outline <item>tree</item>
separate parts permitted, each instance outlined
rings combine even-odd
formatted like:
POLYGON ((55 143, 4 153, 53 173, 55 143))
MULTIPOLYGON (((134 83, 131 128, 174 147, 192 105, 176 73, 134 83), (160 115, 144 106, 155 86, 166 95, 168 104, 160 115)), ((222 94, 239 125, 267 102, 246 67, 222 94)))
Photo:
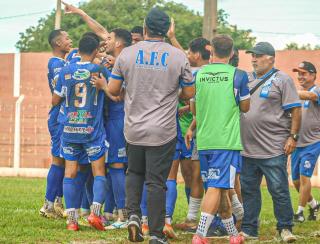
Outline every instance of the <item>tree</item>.
POLYGON ((299 43, 292 42, 288 44, 286 44, 285 50, 318 50, 320 49, 320 45, 316 45, 312 48, 310 43, 301 45, 300 47, 298 44, 299 43))
MULTIPOLYGON (((169 15, 175 19, 176 27, 176 37, 184 48, 187 48, 189 41, 202 35, 202 24, 203 18, 200 14, 188 9, 185 5, 173 2, 169 2, 162 0, 92 0, 79 6, 81 8, 110 31, 114 28, 121 27, 129 30, 136 25, 143 25, 143 20, 147 13, 154 5, 166 11, 169 15)), ((16 47, 22 52, 28 52, 32 51, 37 52, 50 50, 47 38, 54 25, 55 10, 50 13, 50 14, 38 21, 38 25, 30 27, 24 32, 20 34, 20 40, 16 43, 16 47)), ((255 38, 250 36, 251 30, 240 30, 235 26, 231 26, 227 21, 228 16, 223 10, 219 10, 218 19, 218 33, 224 33, 229 34, 234 38, 236 46, 241 49, 251 48, 255 41, 255 38)), ((62 18, 62 28, 68 31, 69 34, 76 46, 78 41, 83 33, 90 30, 88 28, 79 16, 73 16, 69 15, 62 18)))

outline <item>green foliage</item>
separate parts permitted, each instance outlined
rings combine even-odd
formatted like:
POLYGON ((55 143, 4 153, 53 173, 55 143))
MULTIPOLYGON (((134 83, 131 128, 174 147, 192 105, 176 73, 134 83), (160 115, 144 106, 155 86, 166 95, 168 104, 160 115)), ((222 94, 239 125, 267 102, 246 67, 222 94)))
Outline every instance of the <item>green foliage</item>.
MULTIPOLYGON (((142 26, 144 18, 149 10, 154 6, 158 6, 175 19, 176 27, 176 37, 184 48, 187 48, 189 42, 193 39, 202 35, 202 27, 203 17, 199 14, 189 9, 184 5, 170 1, 158 0, 92 0, 79 6, 89 15, 109 30, 119 27, 129 29, 137 25, 142 26)), ((54 26, 55 10, 48 15, 40 19, 37 26, 29 27, 24 33, 20 33, 20 40, 16 43, 16 47, 22 52, 30 52, 49 51, 50 47, 47 41, 47 37, 54 26)), ((218 17, 218 33, 230 34, 234 38, 236 46, 241 49, 251 48, 255 41, 255 38, 250 36, 251 30, 238 30, 237 26, 231 26, 227 21, 228 16, 224 10, 219 10, 218 17)), ((63 15, 62 20, 62 28, 68 31, 70 36, 74 42, 74 46, 77 46, 78 41, 83 33, 90 30, 79 16, 73 15, 63 15)))
POLYGON ((287 44, 286 45, 285 50, 320 50, 320 45, 317 45, 312 48, 310 43, 301 45, 300 47, 298 44, 299 43, 292 42, 287 44))
MULTIPOLYGON (((127 243, 127 230, 109 230, 104 232, 98 231, 86 226, 80 226, 80 231, 76 233, 66 230, 66 224, 65 219, 50 220, 43 217, 39 216, 38 211, 43 203, 46 180, 42 179, 10 178, 0 177, 0 214, 1 218, 0 225, 0 243, 101 243, 127 243)), ((276 219, 274 218, 272 200, 268 192, 266 187, 262 187, 262 201, 263 205, 260 217, 260 241, 266 243, 279 243, 276 227, 276 219)), ((320 239, 315 235, 319 229, 319 221, 306 221, 305 223, 294 226, 294 232, 299 238, 296 244, 314 244, 319 243, 320 239)), ((187 204, 183 184, 178 184, 178 197, 173 218, 174 224, 183 221, 187 213, 187 204)), ((192 236, 181 232, 177 232, 179 239, 172 242, 181 244, 190 243, 192 236)), ((295 210, 298 204, 298 195, 292 187, 291 194, 295 210)), ((319 199, 320 195, 318 189, 314 189, 312 193, 315 198, 319 199)), ((224 239, 217 239, 213 242, 221 244, 230 242, 224 239)), ((305 213, 307 217, 308 212, 306 209, 305 213)))

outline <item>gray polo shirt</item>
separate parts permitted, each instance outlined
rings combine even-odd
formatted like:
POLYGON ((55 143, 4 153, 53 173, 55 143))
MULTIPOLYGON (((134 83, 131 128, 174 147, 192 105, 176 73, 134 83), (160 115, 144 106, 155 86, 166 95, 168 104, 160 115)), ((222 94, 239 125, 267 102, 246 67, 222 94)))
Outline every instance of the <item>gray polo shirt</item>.
POLYGON ((116 79, 123 80, 126 88, 125 97, 125 117, 124 134, 128 143, 136 145, 151 146, 159 146, 167 143, 176 137, 177 133, 176 117, 177 109, 179 84, 181 87, 193 85, 191 68, 188 60, 184 52, 174 47, 167 43, 159 41, 142 41, 134 45, 124 49, 116 60, 111 77, 116 79))
POLYGON ((317 95, 318 95, 318 101, 316 102, 311 101, 307 100, 305 101, 301 101, 302 103, 302 121, 300 130, 299 135, 300 136, 297 145, 297 147, 305 147, 312 144, 319 142, 320 142, 320 88, 315 86, 314 86, 309 90, 317 95))
MULTIPOLYGON (((286 141, 290 135, 291 121, 289 110, 294 107, 302 107, 293 81, 288 75, 281 71, 277 71, 272 77, 256 90, 256 91, 251 97, 251 103, 249 112, 241 114, 241 136, 244 149, 242 155, 246 157, 262 159, 275 157, 284 154, 284 147, 286 141)), ((249 89, 251 90, 263 77, 256 79, 254 73, 249 73, 249 89)), ((264 77, 268 75, 267 73, 264 77)))

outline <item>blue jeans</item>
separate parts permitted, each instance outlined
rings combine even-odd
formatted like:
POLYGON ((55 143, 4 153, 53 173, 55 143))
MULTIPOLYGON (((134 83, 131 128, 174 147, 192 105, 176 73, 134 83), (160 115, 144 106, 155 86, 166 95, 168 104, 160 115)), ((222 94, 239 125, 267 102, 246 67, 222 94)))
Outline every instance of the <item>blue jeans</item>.
POLYGON ((242 224, 242 231, 252 236, 258 236, 259 219, 258 220, 261 209, 261 193, 260 186, 263 174, 265 176, 268 190, 272 197, 274 210, 274 214, 277 220, 277 230, 287 229, 292 230, 293 222, 293 210, 289 190, 287 168, 287 158, 284 154, 279 156, 267 159, 256 159, 243 157, 243 163, 242 172, 240 176, 244 211, 244 216, 242 224))

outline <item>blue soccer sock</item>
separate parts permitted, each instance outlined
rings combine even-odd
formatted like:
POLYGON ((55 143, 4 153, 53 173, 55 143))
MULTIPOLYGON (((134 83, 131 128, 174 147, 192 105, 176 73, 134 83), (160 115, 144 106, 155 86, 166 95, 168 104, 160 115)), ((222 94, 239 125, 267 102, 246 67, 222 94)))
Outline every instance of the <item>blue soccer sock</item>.
POLYGON ((104 202, 106 195, 106 186, 107 188, 106 181, 106 177, 104 176, 96 176, 94 177, 93 190, 93 203, 98 203, 102 205, 104 202))
POLYGON ((110 174, 112 182, 112 189, 116 206, 117 206, 117 209, 124 209, 125 207, 125 197, 126 199, 125 190, 125 173, 124 168, 110 168, 109 174, 110 174))
POLYGON ((88 174, 89 173, 85 172, 78 171, 77 174, 76 179, 75 177, 77 184, 77 190, 79 193, 79 195, 76 204, 76 209, 78 209, 80 208, 83 196, 84 195, 83 192, 85 185, 85 183, 87 179, 88 174))
POLYGON ((106 176, 107 182, 107 187, 105 203, 104 208, 104 213, 108 213, 110 217, 111 218, 113 211, 115 207, 115 202, 112 187, 112 182, 111 177, 109 171, 106 176))
POLYGON ((147 205, 147 188, 146 184, 144 184, 143 189, 142 197, 140 205, 142 216, 148 216, 147 205))
POLYGON ((62 189, 64 173, 64 168, 54 164, 52 164, 49 170, 47 177, 47 182, 46 193, 45 197, 48 201, 53 202, 55 201, 56 196, 62 197, 62 189))
POLYGON ((88 198, 89 205, 91 205, 93 201, 93 181, 94 181, 93 177, 92 172, 89 172, 89 174, 85 185, 87 198, 88 198))
POLYGON ((188 204, 189 204, 190 198, 191 188, 190 187, 186 187, 185 185, 185 192, 188 204))
POLYGON ((64 197, 65 201, 66 209, 75 209, 77 204, 76 202, 79 197, 79 195, 77 183, 75 178, 67 178, 65 177, 63 181, 63 185, 64 197))
POLYGON ((166 185, 167 185, 166 198, 166 216, 168 217, 172 217, 173 215, 176 202, 177 196, 177 184, 176 180, 167 180, 166 185))

